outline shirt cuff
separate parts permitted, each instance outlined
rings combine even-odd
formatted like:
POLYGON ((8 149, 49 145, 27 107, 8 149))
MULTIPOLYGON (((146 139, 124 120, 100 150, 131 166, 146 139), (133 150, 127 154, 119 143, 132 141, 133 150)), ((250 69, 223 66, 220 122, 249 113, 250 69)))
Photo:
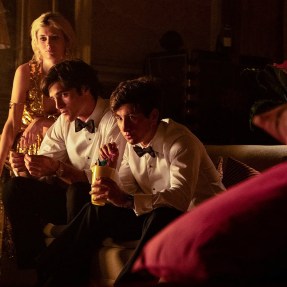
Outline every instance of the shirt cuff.
POLYGON ((153 194, 135 194, 134 197, 134 210, 136 214, 137 215, 141 215, 152 211, 153 209, 153 194))

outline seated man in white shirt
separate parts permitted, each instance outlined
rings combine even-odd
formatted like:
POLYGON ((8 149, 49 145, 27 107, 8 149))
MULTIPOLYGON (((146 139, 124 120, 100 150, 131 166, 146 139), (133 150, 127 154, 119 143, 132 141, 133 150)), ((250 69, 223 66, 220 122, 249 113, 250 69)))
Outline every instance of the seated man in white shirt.
MULTIPOLYGON (((107 199, 107 204, 103 206, 96 206, 89 203, 85 206, 74 220, 60 236, 45 251, 39 259, 39 271, 45 271, 46 275, 45 281, 48 287, 60 282, 64 286, 71 284, 77 279, 87 280, 87 274, 80 271, 82 266, 86 266, 93 247, 100 244, 103 239, 107 237, 130 240, 138 239, 139 243, 133 256, 129 261, 117 279, 115 285, 125 284, 133 279, 129 271, 134 261, 146 242, 170 222, 188 210, 191 202, 198 203, 224 190, 220 177, 200 140, 184 126, 169 119, 160 120, 160 107, 161 91, 155 80, 145 77, 121 83, 112 94, 110 100, 110 105, 121 132, 127 142, 122 162, 118 173, 120 182, 116 182, 109 178, 101 177, 92 184, 91 194, 98 199, 107 199)), ((119 151, 116 143, 110 142, 101 148, 101 159, 109 162, 110 166, 115 165, 119 151)))
POLYGON ((49 96, 55 100, 57 109, 62 113, 55 123, 48 131, 42 143, 39 155, 35 155, 12 153, 11 160, 11 166, 16 172, 28 171, 31 177, 14 177, 3 186, 3 199, 5 210, 11 222, 13 239, 16 251, 16 256, 19 268, 34 268, 34 258, 46 247, 43 228, 47 223, 62 224, 69 222, 90 199, 91 166, 97 161, 99 148, 106 142, 115 141, 120 145, 120 151, 122 155, 126 143, 120 133, 114 117, 109 108, 109 101, 100 97, 100 89, 96 73, 91 66, 79 60, 73 60, 62 62, 52 67, 44 79, 42 87, 44 96, 49 96), (38 180, 47 176, 53 181, 38 180))

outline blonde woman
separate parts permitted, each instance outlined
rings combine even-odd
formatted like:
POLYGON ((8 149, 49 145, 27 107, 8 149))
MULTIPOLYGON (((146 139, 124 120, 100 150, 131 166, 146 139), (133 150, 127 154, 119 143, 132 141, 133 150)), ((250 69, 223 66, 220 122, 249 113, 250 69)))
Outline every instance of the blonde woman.
POLYGON ((52 66, 66 59, 75 57, 75 33, 70 23, 59 13, 47 12, 34 20, 31 26, 31 43, 34 54, 30 61, 19 66, 15 72, 8 116, 2 132, 0 143, 0 175, 1 175, 8 156, 11 149, 17 150, 19 152, 36 154, 42 139, 48 128, 54 123, 57 113, 54 101, 48 98, 43 96, 40 90, 40 84, 41 80, 52 66))

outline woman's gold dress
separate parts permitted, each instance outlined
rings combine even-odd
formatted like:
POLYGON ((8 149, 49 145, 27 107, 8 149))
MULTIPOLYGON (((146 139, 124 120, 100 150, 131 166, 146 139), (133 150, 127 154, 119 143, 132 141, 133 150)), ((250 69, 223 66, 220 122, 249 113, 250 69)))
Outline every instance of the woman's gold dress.
POLYGON ((19 144, 19 140, 21 135, 28 125, 36 118, 47 116, 45 112, 44 106, 43 95, 41 91, 40 87, 42 76, 42 69, 41 64, 32 59, 29 61, 30 75, 30 87, 27 96, 22 117, 21 131, 18 135, 14 144, 14 149, 19 152, 27 153, 32 154, 37 154, 42 140, 42 135, 38 134, 37 137, 37 142, 30 146, 26 148, 21 148, 19 144))

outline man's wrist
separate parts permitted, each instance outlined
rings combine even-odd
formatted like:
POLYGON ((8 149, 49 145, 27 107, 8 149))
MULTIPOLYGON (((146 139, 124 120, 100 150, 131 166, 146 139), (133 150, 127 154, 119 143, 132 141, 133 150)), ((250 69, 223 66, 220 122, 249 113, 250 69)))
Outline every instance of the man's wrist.
POLYGON ((123 207, 127 208, 134 209, 134 196, 129 194, 126 194, 125 197, 125 203, 123 207))

